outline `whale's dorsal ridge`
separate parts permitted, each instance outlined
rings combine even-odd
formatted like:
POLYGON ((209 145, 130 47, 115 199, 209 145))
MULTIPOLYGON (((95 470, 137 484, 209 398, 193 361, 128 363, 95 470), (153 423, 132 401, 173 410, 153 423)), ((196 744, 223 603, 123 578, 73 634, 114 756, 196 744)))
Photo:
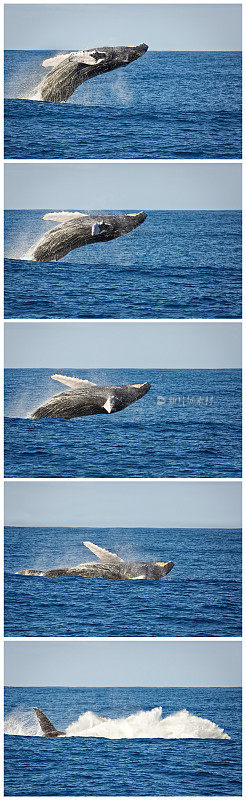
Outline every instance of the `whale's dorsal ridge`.
POLYGON ((58 374, 52 374, 51 378, 63 384, 75 389, 77 388, 89 386, 96 386, 96 384, 86 379, 80 379, 75 377, 65 376, 58 374))
POLYGON ((118 555, 96 545, 89 541, 83 541, 83 544, 97 556, 101 561, 108 562, 124 562, 124 560, 118 556, 118 555))

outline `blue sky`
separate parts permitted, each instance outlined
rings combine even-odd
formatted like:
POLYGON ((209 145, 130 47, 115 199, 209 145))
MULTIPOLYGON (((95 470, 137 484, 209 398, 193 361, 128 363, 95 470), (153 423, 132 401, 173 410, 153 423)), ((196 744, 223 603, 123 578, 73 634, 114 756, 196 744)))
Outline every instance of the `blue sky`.
POLYGON ((160 480, 104 480, 20 481, 5 481, 5 524, 11 526, 44 526, 95 527, 200 528, 240 528, 242 523, 241 514, 241 481, 230 481, 196 480, 192 481, 160 480))
POLYGON ((78 369, 121 368, 165 369, 186 368, 241 368, 241 322, 185 321, 155 321, 109 320, 82 321, 64 320, 49 321, 45 320, 32 322, 5 322, 5 367, 20 368, 50 368, 54 370, 69 368, 74 370, 78 369))
POLYGON ((116 4, 109 5, 79 4, 11 4, 5 4, 5 49, 62 49, 69 50, 89 48, 100 45, 131 45, 146 42, 151 50, 241 50, 241 8, 240 4, 116 4))
POLYGON ((119 640, 81 641, 50 641, 34 642, 30 641, 23 642, 5 642, 5 685, 18 686, 148 686, 241 686, 241 643, 232 641, 217 642, 213 641, 140 641, 119 640))
POLYGON ((109 210, 120 209, 137 210, 141 209, 150 210, 186 209, 231 210, 241 209, 241 164, 171 163, 133 163, 55 163, 49 164, 43 163, 18 163, 5 165, 5 209, 30 209, 35 208, 60 210, 109 210))

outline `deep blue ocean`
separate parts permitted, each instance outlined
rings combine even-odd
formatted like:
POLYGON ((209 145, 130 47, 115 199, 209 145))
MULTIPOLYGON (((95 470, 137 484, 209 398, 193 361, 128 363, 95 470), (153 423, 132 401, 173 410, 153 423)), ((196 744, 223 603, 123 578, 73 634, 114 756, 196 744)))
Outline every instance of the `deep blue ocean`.
POLYGON ((5 795, 103 796, 218 795, 241 795, 241 690, 235 688, 43 688, 7 688, 5 705, 6 729, 10 732, 5 737, 5 795), (184 736, 188 725, 190 732, 197 726, 198 736, 204 727, 201 719, 197 724, 190 714, 205 718, 224 729, 231 739, 197 738, 152 738, 150 725, 142 713, 140 721, 137 714, 155 709, 155 736, 166 724, 158 720, 157 708, 163 708, 162 716, 173 715, 168 724, 174 736, 184 736), (90 735, 85 738, 71 730, 72 724, 78 721, 76 731, 82 728, 83 720, 78 717, 88 711, 111 718, 106 729, 119 731, 120 722, 116 718, 137 715, 130 722, 130 738, 94 738, 90 735), (31 708, 34 704, 40 707, 48 716, 56 727, 66 731, 66 737, 48 739, 40 737, 38 724, 31 708), (180 713, 185 709, 190 713, 180 713))
MULTIPOLYGON (((99 384, 143 383, 148 380, 151 384, 151 390, 141 399, 122 411, 111 415, 91 416, 69 420, 59 419, 32 420, 28 417, 36 408, 50 397, 62 390, 49 376, 58 370, 54 369, 7 369, 5 375, 5 477, 96 477, 100 478, 157 477, 241 477, 241 369, 183 370, 130 369, 112 370, 76 370, 77 377, 86 378, 99 384)), ((76 371, 64 367, 65 374, 73 375, 76 371)))
POLYGON ((240 211, 149 211, 144 224, 134 231, 111 242, 84 247, 74 251, 58 262, 41 263, 27 260, 23 257, 45 232, 55 226, 52 222, 43 222, 42 217, 46 210, 5 211, 5 317, 10 318, 178 318, 240 318, 242 313, 241 296, 241 252, 242 224, 240 211))
POLYGON ((120 529, 5 527, 5 636, 226 636, 241 636, 241 530, 193 529, 120 529), (83 540, 89 540, 116 553, 125 560, 172 560, 175 566, 164 580, 104 580, 76 577, 46 578, 14 574, 23 568, 45 570, 63 566, 74 566, 84 561, 98 560, 82 544, 83 540))
POLYGON ((43 59, 56 55, 56 51, 5 51, 5 158, 55 158, 87 159, 158 158, 241 159, 241 52, 150 52, 127 67, 92 79, 77 90, 67 103, 47 103, 29 99, 47 71, 41 66, 43 59))

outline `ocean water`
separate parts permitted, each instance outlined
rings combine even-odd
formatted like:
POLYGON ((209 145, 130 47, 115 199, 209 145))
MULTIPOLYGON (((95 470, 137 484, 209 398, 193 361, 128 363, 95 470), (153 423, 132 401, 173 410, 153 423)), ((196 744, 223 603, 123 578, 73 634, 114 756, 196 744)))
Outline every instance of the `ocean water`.
MULTIPOLYGON (((100 384, 142 383, 149 380, 152 388, 144 397, 121 412, 110 415, 91 416, 69 420, 59 419, 34 420, 28 417, 41 403, 63 389, 49 377, 57 370, 53 369, 6 369, 5 382, 5 477, 108 477, 112 478, 121 477, 241 477, 241 370, 162 370, 151 369, 121 370, 76 370, 76 377, 86 378, 100 384)), ((64 373, 72 376, 75 372, 64 367, 64 373)))
POLYGON ((241 530, 173 529, 120 529, 5 527, 5 636, 233 636, 241 636, 241 530), (98 560, 82 544, 83 540, 91 541, 116 553, 125 560, 172 560, 175 568, 162 580, 104 580, 76 577, 45 578, 15 574, 22 569, 46 570, 63 566, 74 566, 84 561, 98 560))
POLYGON ((5 158, 31 158, 89 158, 152 158, 195 158, 200 159, 221 158, 241 158, 241 52, 150 52, 126 68, 94 78, 78 88, 67 103, 47 103, 29 99, 47 71, 41 66, 43 59, 55 55, 55 51, 5 51, 5 158))
POLYGON ((241 795, 241 690, 235 688, 33 688, 6 688, 5 693, 5 795, 103 796, 218 795, 241 795), (48 739, 39 735, 40 729, 32 708, 33 704, 39 706, 48 716, 57 728, 66 732, 66 737, 48 739), (109 718, 104 724, 96 715, 102 715, 109 718), (98 733, 91 730, 97 724, 98 733), (224 738, 223 728, 230 739, 224 738), (130 715, 128 722, 121 719, 130 715), (176 738, 155 738, 169 736, 176 738), (130 738, 118 738, 123 735, 130 738))
POLYGON ((47 210, 5 211, 5 318, 145 318, 187 318, 191 317, 208 318, 240 318, 242 313, 241 296, 241 252, 242 224, 240 211, 149 211, 146 221, 134 231, 111 242, 84 247, 73 251, 58 262, 42 263, 26 260, 24 256, 46 231, 54 227, 54 222, 42 222, 42 216, 47 210))

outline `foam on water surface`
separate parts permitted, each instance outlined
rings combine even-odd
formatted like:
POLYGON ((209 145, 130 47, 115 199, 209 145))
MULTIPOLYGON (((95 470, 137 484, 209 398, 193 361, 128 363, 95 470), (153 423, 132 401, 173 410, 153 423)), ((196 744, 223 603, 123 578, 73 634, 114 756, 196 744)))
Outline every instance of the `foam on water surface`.
MULTIPOLYGON (((207 719, 191 714, 186 708, 166 717, 162 717, 162 706, 146 711, 142 710, 127 717, 113 718, 106 718, 89 711, 82 714, 66 728, 65 733, 66 737, 88 737, 112 739, 133 739, 137 738, 162 739, 231 739, 229 735, 215 723, 207 719)), ((37 720, 32 712, 27 712, 17 708, 7 715, 5 722, 5 733, 10 735, 25 736, 42 736, 41 730, 37 720)))

